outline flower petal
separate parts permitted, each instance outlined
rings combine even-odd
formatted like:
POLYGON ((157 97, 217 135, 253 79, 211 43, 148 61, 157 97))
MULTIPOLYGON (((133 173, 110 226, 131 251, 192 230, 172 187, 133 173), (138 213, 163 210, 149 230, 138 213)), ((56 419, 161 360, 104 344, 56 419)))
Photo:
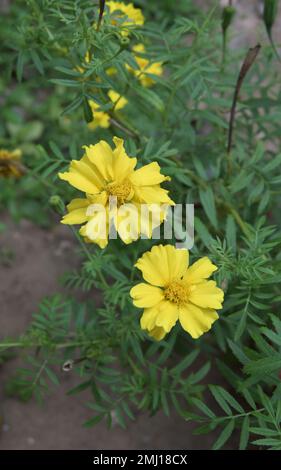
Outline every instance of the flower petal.
POLYGON ((201 283, 203 279, 206 279, 210 277, 212 273, 218 269, 210 260, 209 258, 205 257, 203 257, 197 261, 192 265, 188 268, 187 272, 184 278, 184 280, 191 284, 201 283))
POLYGON ((150 308, 146 308, 143 313, 140 320, 141 329, 150 331, 151 330, 155 327, 155 321, 158 314, 158 309, 154 307, 150 308))
POLYGON ((168 195, 168 190, 161 188, 159 184, 151 186, 142 186, 134 187, 134 191, 135 193, 134 198, 137 202, 149 204, 149 203, 175 205, 168 195))
POLYGON ((90 203, 88 199, 84 198, 74 198, 67 206, 67 210, 70 212, 74 210, 83 208, 88 207, 88 206, 90 203))
POLYGON ((144 279, 149 283, 156 286, 163 287, 167 285, 174 279, 182 276, 186 269, 188 261, 188 252, 184 249, 177 249, 171 245, 157 245, 152 248, 151 251, 146 252, 137 262, 135 266, 142 271, 144 279))
POLYGON ((202 309, 190 303, 183 307, 180 307, 179 312, 179 320, 182 327, 187 332, 195 339, 199 338, 203 334, 208 331, 209 331, 212 325, 219 317, 216 311, 212 309, 202 309))
POLYGON ((76 209, 71 211, 62 218, 61 222, 62 224, 71 225, 80 224, 86 222, 88 219, 86 212, 87 212, 87 208, 86 207, 84 208, 76 209))
POLYGON ((86 154, 90 161, 98 170, 101 175, 104 179, 104 180, 108 182, 113 181, 114 177, 113 172, 113 152, 109 144, 105 141, 101 140, 100 142, 94 145, 84 146, 86 154))
POLYGON ((158 310, 159 312, 156 319, 155 325, 159 327, 161 327, 168 333, 176 323, 179 317, 179 310, 177 305, 167 301, 162 301, 158 306, 158 310))
POLYGON ((222 289, 218 288, 215 281, 204 281, 194 285, 189 297, 190 302, 204 308, 218 309, 222 309, 222 304, 224 297, 224 293, 222 289))
POLYGON ((124 140, 117 137, 113 137, 113 141, 116 147, 113 151, 113 169, 115 181, 123 182, 133 171, 137 163, 137 158, 131 158, 127 155, 124 146, 124 140))
POLYGON ((128 102, 128 100, 123 96, 122 96, 114 90, 112 88, 110 91, 109 89, 108 95, 110 99, 113 103, 114 104, 114 108, 116 111, 120 110, 124 108, 128 102))
POLYGON ((149 331, 148 332, 149 336, 153 337, 155 340, 159 341, 163 339, 166 335, 166 333, 164 329, 160 327, 156 327, 149 331))
POLYGON ((157 287, 149 285, 144 283, 140 283, 131 289, 130 294, 133 299, 133 303, 136 307, 143 308, 152 307, 158 304, 163 298, 163 290, 157 287))
POLYGON ((134 186, 151 186, 159 184, 165 181, 169 181, 170 177, 165 176, 160 173, 161 168, 157 162, 153 162, 149 164, 142 167, 137 170, 131 175, 130 180, 134 186))
POLYGON ((74 160, 71 162, 70 167, 68 172, 60 173, 58 175, 61 179, 67 181, 71 185, 77 189, 86 193, 94 194, 99 192, 99 187, 95 183, 95 175, 91 167, 88 165, 81 159, 80 161, 74 160))
POLYGON ((106 211, 98 211, 91 215, 90 219, 80 230, 80 234, 88 240, 99 245, 99 246, 103 248, 107 245, 108 241, 108 226, 107 222, 106 211))

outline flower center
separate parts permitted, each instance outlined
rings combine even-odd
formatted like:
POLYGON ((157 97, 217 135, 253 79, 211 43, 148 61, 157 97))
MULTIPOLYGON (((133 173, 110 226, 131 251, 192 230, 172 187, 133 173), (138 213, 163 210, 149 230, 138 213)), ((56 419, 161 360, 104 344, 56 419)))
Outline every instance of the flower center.
POLYGON ((168 285, 165 289, 164 291, 164 295, 165 299, 177 304, 180 305, 187 303, 189 295, 189 290, 186 284, 181 281, 174 281, 168 285))
POLYGON ((133 189, 131 184, 129 181, 125 181, 122 183, 111 183, 107 186, 106 190, 109 195, 117 198, 117 202, 118 204, 122 204, 130 199, 132 194, 132 189, 133 189))

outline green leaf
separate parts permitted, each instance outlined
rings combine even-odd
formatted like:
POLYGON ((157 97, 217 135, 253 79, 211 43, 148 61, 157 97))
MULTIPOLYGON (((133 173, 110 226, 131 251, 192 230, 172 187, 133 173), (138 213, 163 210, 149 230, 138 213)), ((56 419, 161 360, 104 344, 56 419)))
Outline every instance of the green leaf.
POLYGON ((236 229, 236 225, 234 219, 232 215, 228 215, 227 217, 226 228, 226 238, 228 247, 231 247, 234 253, 236 253, 236 234, 237 236, 236 229))
POLYGON ((273 447, 277 446, 280 447, 280 439, 265 438, 263 439, 259 439, 252 442, 253 445, 271 446, 273 447))
POLYGON ((209 388, 212 394, 219 405, 228 416, 231 416, 232 414, 231 408, 229 407, 221 390, 222 390, 221 387, 212 385, 210 385, 209 388))
POLYGON ((86 380, 88 381, 83 382, 75 387, 71 389, 67 392, 67 395, 73 395, 81 392, 85 390, 91 386, 91 380, 86 380))
POLYGON ((149 105, 152 106, 158 111, 162 113, 163 112, 165 108, 164 104, 162 100, 156 93, 149 89, 141 87, 137 87, 133 89, 137 92, 136 93, 149 105))
POLYGON ((243 421, 240 438, 239 449, 241 450, 245 450, 248 444, 249 436, 249 418, 250 417, 246 416, 243 421))
POLYGON ((237 192, 249 186, 252 180, 254 175, 248 171, 246 170, 242 170, 236 177, 233 181, 230 187, 230 191, 235 194, 237 192))
POLYGON ((235 420, 233 419, 229 421, 229 422, 226 426, 221 433, 219 437, 214 444, 212 448, 212 450, 217 450, 221 448, 227 441, 230 437, 231 436, 234 429, 235 424, 235 420))
POLYGON ((44 74, 44 68, 41 60, 37 52, 33 49, 30 52, 31 57, 34 64, 39 73, 42 75, 44 74))
POLYGON ((212 410, 202 401, 199 399, 195 397, 193 397, 191 401, 195 406, 207 416, 212 419, 213 419, 216 417, 212 410))
POLYGON ((52 382, 56 385, 58 386, 60 383, 56 375, 50 368, 46 367, 45 366, 45 371, 47 375, 51 381, 52 382))
POLYGON ((214 196, 213 191, 210 186, 206 189, 200 189, 199 192, 200 199, 203 206, 205 212, 210 221, 215 228, 218 228, 217 214, 216 211, 215 200, 214 196))
POLYGON ((22 80, 24 64, 26 60, 27 56, 26 51, 22 50, 20 50, 17 59, 16 69, 16 73, 18 81, 21 82, 22 80))
POLYGON ((281 366, 281 355, 277 354, 275 356, 262 358, 255 361, 251 361, 247 364, 245 365, 243 369, 245 373, 250 374, 255 374, 260 375, 269 374, 278 370, 280 370, 281 366))
POLYGON ((101 414, 97 415, 83 423, 83 426, 86 427, 91 427, 97 424, 102 421, 105 415, 104 414, 101 414))
POLYGON ((85 97, 83 101, 84 117, 86 122, 89 123, 93 121, 94 119, 94 115, 91 107, 87 99, 85 97))
POLYGON ((200 351, 195 349, 194 351, 193 351, 182 360, 178 365, 171 369, 171 373, 174 375, 179 375, 191 365, 195 360, 198 356, 200 351))
POLYGON ((209 232, 207 228, 203 223, 198 217, 195 217, 194 220, 195 225, 195 229, 203 243, 206 247, 208 249, 210 249, 210 247, 213 241, 213 239, 209 232))

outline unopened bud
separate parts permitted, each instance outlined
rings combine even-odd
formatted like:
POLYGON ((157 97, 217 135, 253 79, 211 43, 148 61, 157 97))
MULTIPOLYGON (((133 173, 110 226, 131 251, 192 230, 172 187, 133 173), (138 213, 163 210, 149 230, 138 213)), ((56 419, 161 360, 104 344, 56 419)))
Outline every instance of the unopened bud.
POLYGON ((232 21, 234 16, 236 12, 235 8, 229 6, 224 8, 223 7, 222 16, 222 29, 224 34, 225 34, 232 21))
POLYGON ((56 195, 52 195, 49 200, 49 204, 53 207, 54 210, 60 214, 63 214, 65 209, 65 206, 60 196, 56 195))
POLYGON ((121 48, 123 49, 127 48, 130 43, 130 39, 127 37, 120 37, 119 42, 121 48))
POLYGON ((276 18, 277 16, 278 0, 264 0, 264 6, 263 17, 266 28, 269 34, 270 34, 276 18))

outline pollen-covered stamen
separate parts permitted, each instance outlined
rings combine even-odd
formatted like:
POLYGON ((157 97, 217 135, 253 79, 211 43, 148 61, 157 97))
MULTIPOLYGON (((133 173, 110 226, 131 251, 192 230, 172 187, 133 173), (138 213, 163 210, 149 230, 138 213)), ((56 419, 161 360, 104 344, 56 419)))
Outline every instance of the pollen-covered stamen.
POLYGON ((189 289, 187 285, 184 282, 180 281, 174 281, 168 285, 165 289, 164 292, 164 296, 166 300, 168 300, 173 303, 180 305, 184 304, 188 302, 189 293, 189 289))
POLYGON ((108 184, 106 190, 109 195, 112 196, 116 197, 117 199, 118 204, 123 204, 131 199, 133 194, 133 188, 130 182, 129 181, 125 181, 121 183, 112 183, 108 184))

